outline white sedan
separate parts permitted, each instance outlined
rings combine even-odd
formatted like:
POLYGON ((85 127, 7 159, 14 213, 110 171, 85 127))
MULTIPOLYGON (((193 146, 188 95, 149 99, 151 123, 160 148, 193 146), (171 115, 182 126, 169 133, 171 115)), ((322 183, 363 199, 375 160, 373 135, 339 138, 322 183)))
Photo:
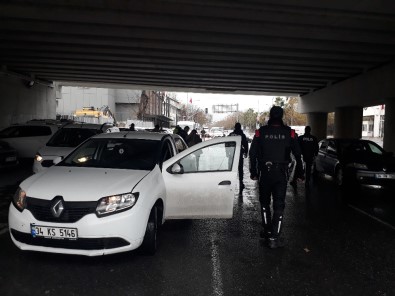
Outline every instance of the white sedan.
POLYGON ((220 218, 231 218, 233 214, 233 203, 240 149, 240 137, 224 137, 200 143, 177 154, 174 138, 170 135, 155 133, 122 132, 94 136, 82 144, 62 161, 45 171, 32 176, 21 183, 9 209, 9 230, 14 244, 22 250, 27 250, 93 256, 129 251, 141 246, 149 254, 155 253, 157 244, 157 232, 160 225, 167 219, 220 218))

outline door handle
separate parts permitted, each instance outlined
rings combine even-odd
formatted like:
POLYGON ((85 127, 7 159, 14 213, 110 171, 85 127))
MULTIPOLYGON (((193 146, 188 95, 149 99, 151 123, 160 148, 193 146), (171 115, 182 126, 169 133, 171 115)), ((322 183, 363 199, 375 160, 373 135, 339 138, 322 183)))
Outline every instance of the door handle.
POLYGON ((217 185, 231 185, 231 181, 227 180, 226 181, 222 181, 217 185))

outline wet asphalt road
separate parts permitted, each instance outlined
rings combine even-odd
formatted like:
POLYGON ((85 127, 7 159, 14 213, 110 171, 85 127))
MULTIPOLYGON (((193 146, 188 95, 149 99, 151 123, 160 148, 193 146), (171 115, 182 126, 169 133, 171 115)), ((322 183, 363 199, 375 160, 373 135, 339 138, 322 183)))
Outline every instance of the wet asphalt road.
POLYGON ((260 222, 259 207, 255 181, 248 180, 245 168, 246 188, 241 195, 235 194, 233 220, 219 220, 167 221, 159 237, 159 249, 155 256, 144 256, 137 251, 109 256, 92 258, 30 252, 22 252, 13 245, 6 230, 7 211, 16 183, 7 186, 3 185, 28 175, 28 170, 18 170, 0 173, 0 247, 0 295, 241 295, 395 295, 395 238, 393 206, 389 196, 374 195, 370 193, 358 194, 354 192, 343 194, 325 178, 321 178, 306 191, 302 183, 296 192, 288 187, 284 232, 288 244, 284 249, 268 250, 259 239, 260 222), (360 194, 361 198, 349 204, 346 200, 360 194), (385 222, 377 221, 377 217, 385 222))

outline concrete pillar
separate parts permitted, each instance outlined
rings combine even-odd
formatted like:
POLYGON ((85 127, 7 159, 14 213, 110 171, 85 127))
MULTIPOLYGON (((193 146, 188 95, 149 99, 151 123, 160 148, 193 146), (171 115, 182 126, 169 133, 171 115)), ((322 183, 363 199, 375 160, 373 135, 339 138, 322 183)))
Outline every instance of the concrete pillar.
POLYGON ((391 98, 393 99, 389 99, 385 100, 385 111, 384 126, 384 130, 383 147, 386 151, 393 152, 395 153, 395 134, 393 128, 394 130, 395 124, 395 98, 391 98))
POLYGON ((316 136, 318 140, 319 141, 326 138, 327 136, 327 113, 321 112, 309 112, 311 113, 307 113, 307 125, 311 126, 312 132, 311 130, 312 135, 316 136))
POLYGON ((363 108, 361 107, 339 107, 335 109, 334 133, 334 137, 341 138, 353 138, 358 139, 362 137, 362 130, 363 108))

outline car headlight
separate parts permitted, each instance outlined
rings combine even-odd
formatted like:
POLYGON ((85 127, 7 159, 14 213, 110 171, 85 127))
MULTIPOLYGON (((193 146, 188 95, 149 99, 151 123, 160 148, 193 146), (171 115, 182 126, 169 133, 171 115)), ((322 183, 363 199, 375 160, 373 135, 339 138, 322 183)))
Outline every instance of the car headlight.
POLYGON ((99 217, 115 213, 126 210, 134 206, 139 196, 139 193, 126 193, 124 194, 116 195, 104 197, 99 200, 98 205, 96 209, 96 212, 99 217))
POLYGON ((13 199, 13 203, 16 208, 20 211, 23 211, 26 207, 26 192, 24 191, 20 188, 18 188, 18 189, 15 193, 13 199))
POLYGON ((38 152, 35 157, 35 160, 39 162, 40 162, 44 159, 42 157, 38 152))
POLYGON ((369 168, 364 164, 358 163, 351 163, 346 166, 351 167, 357 169, 365 169, 365 170, 369 168))

